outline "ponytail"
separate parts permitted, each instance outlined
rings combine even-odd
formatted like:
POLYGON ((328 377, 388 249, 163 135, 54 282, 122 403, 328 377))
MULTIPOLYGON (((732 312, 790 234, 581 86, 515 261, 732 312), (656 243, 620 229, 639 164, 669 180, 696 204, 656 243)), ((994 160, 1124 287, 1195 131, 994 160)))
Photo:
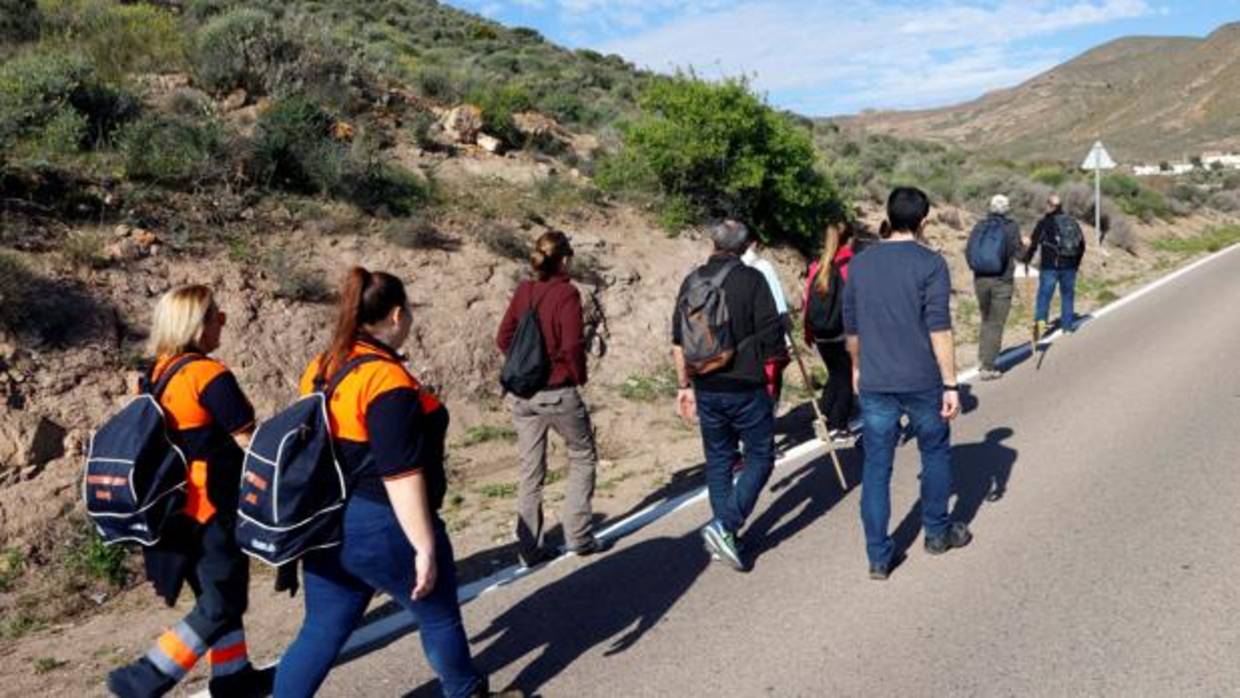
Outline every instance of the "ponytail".
POLYGON ((332 375, 344 365, 354 344, 360 336, 362 327, 380 321, 398 307, 404 307, 407 303, 407 296, 402 282, 392 275, 382 272, 371 272, 360 266, 354 266, 346 273, 339 295, 339 305, 335 329, 327 351, 321 358, 318 379, 321 381, 332 375))
POLYGON ((815 280, 815 289, 819 294, 824 295, 828 292, 831 273, 835 265, 835 258, 839 250, 850 241, 853 236, 853 229, 851 224, 845 223, 832 223, 827 228, 822 255, 819 264, 815 280))
POLYGON ((531 269, 539 280, 545 281, 559 272, 565 259, 574 256, 568 236, 559 231, 550 231, 540 236, 534 246, 530 259, 531 269))

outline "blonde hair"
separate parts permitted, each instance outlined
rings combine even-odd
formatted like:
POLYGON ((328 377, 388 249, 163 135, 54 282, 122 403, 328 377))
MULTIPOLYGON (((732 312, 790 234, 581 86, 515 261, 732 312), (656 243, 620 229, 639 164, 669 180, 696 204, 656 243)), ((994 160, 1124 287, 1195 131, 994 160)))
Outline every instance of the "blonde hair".
POLYGON ((845 221, 828 224, 825 236, 824 245, 815 280, 815 288, 819 294, 824 295, 829 291, 830 274, 835 263, 835 256, 842 247, 850 242, 853 236, 853 226, 845 221))
POLYGON ((190 285, 176 288, 164 294, 157 303, 154 310, 149 348, 155 356, 169 356, 197 350, 201 341, 206 322, 212 312, 216 310, 212 289, 203 285, 190 285))

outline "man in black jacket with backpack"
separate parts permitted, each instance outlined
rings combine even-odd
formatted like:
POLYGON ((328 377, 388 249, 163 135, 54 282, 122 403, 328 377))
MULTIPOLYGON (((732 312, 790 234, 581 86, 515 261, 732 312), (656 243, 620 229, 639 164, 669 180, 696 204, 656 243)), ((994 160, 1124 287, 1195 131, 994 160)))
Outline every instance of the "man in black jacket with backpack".
POLYGON ((748 246, 748 231, 743 224, 728 220, 710 229, 715 252, 708 261, 688 276, 681 287, 673 317, 673 349, 678 379, 677 412, 687 421, 699 419, 706 460, 705 472, 714 519, 701 531, 708 551, 740 572, 746 569, 738 537, 774 467, 774 402, 766 389, 765 363, 786 353, 782 321, 763 273, 744 264, 739 257, 748 246), (732 469, 741 443, 744 447, 744 466, 734 486, 732 469))
POLYGON ((1060 197, 1053 193, 1048 199, 1046 214, 1036 225, 1029 248, 1025 255, 1024 262, 1029 264, 1036 250, 1040 253, 1040 272, 1035 314, 1035 338, 1041 338, 1045 332, 1050 304, 1057 285, 1061 296, 1061 327, 1066 333, 1075 330, 1074 298, 1077 273, 1086 251, 1086 242, 1079 223, 1064 211, 1060 197))
POLYGON ((991 198, 989 215, 975 226, 971 233, 966 249, 967 261, 974 274, 975 288, 981 319, 979 342, 979 375, 982 380, 994 380, 1003 376, 996 363, 1001 348, 1003 332, 1011 308, 1014 291, 1014 274, 1017 260, 1023 257, 1025 252, 1018 224, 1007 216, 1011 204, 1006 196, 999 194, 991 198))

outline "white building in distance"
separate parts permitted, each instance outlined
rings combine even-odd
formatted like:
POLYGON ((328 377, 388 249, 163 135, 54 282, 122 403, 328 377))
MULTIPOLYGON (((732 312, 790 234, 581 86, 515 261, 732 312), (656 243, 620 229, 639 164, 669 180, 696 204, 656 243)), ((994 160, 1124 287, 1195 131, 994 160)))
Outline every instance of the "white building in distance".
POLYGON ((1219 167, 1230 169, 1240 169, 1240 154, 1216 152, 1209 152, 1202 155, 1201 160, 1204 167, 1212 169, 1219 167))

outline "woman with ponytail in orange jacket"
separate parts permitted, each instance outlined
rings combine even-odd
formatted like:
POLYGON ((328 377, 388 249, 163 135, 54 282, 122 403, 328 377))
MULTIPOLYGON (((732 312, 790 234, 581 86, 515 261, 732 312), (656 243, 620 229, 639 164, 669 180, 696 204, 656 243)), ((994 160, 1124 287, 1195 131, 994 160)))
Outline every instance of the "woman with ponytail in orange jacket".
POLYGON ((338 455, 352 483, 343 518, 343 542, 339 546, 313 551, 303 558, 306 615, 300 633, 280 661, 273 693, 279 698, 300 698, 314 695, 376 592, 385 592, 415 617, 426 656, 448 698, 490 696, 486 679, 474 665, 461 619, 452 547, 438 512, 445 494, 444 446, 449 417, 444 405, 409 372, 399 351, 409 335, 413 319, 403 283, 392 275, 356 267, 350 270, 342 287, 336 328, 327 350, 308 365, 300 384, 303 395, 314 391, 316 383, 331 381, 350 360, 371 354, 379 359, 358 365, 338 383, 329 406, 330 425, 338 455))

